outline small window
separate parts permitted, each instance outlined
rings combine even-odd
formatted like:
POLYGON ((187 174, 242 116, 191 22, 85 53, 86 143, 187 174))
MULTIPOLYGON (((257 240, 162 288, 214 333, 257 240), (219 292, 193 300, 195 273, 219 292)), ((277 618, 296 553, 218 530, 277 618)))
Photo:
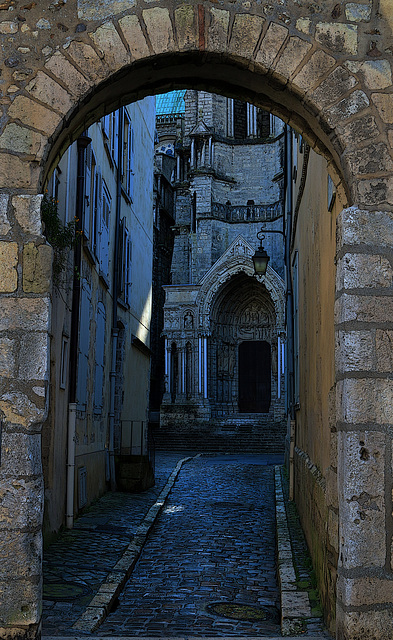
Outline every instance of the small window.
POLYGON ((124 217, 120 223, 120 231, 119 236, 120 242, 118 258, 118 265, 119 283, 118 298, 127 305, 130 301, 131 281, 132 248, 131 241, 131 237, 126 225, 126 221, 124 217))
POLYGON ((133 197, 134 173, 134 130, 131 121, 127 112, 125 110, 124 115, 124 132, 123 155, 122 162, 123 160, 122 173, 122 185, 126 194, 132 201, 133 197))

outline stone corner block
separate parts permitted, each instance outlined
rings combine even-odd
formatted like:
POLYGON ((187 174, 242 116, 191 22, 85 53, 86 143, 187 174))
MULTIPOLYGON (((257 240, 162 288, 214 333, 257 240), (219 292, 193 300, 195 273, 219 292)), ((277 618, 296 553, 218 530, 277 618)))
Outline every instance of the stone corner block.
POLYGON ((18 275, 17 271, 18 257, 18 244, 15 242, 0 241, 0 293, 12 293, 16 291, 18 284, 18 275))
POLYGON ((23 251, 23 279, 22 277, 23 290, 27 293, 45 293, 50 292, 52 275, 52 263, 53 249, 48 245, 40 245, 37 247, 32 242, 25 245, 23 251))

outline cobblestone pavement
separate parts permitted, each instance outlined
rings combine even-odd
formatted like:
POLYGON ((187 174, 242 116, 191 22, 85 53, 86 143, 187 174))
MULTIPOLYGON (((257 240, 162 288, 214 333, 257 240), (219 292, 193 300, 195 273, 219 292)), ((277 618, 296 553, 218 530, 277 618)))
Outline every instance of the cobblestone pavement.
POLYGON ((263 465, 260 457, 243 455, 194 458, 185 464, 127 585, 120 599, 118 608, 100 628, 100 635, 177 636, 257 636, 279 634, 279 596, 275 566, 275 532, 274 467, 263 465), (267 606, 266 613, 273 616, 271 620, 237 620, 223 615, 257 616, 265 613, 260 606, 267 606), (216 615, 209 607, 215 603, 233 603, 220 615, 216 615), (235 605, 249 605, 248 609, 237 611, 235 605))
MULTIPOLYGON (((159 452, 156 461, 156 486, 142 494, 107 494, 78 519, 73 530, 64 532, 45 554, 44 569, 44 589, 43 636, 79 638, 136 637, 174 638, 195 637, 280 637, 280 629, 276 615, 279 599, 275 568, 275 529, 273 465, 281 460, 273 457, 241 455, 237 456, 217 455, 197 457, 185 463, 146 543, 117 608, 95 633, 77 631, 72 628, 129 544, 145 515, 157 498, 179 460, 196 453, 171 454, 159 452), (223 616, 261 616, 261 609, 267 620, 238 620, 223 616), (217 603, 233 603, 226 611, 215 611, 208 607, 217 603), (248 609, 239 612, 235 605, 248 605, 248 609)), ((320 621, 311 622, 305 635, 327 639, 320 621)), ((303 540, 298 548, 300 555, 304 555, 303 540)))
POLYGON ((160 453, 156 456, 156 482, 154 487, 140 494, 108 493, 95 503, 79 518, 75 521, 74 529, 63 531, 58 538, 44 553, 44 564, 43 634, 48 635, 56 635, 68 632, 85 609, 103 581, 126 549, 136 530, 149 508, 153 505, 177 462, 186 456, 182 453, 160 453))

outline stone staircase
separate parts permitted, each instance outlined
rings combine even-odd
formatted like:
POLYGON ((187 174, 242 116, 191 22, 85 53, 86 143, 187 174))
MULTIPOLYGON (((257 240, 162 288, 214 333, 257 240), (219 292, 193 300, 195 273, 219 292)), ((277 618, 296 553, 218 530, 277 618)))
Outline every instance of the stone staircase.
POLYGON ((271 417, 261 414, 236 414, 222 418, 213 419, 206 423, 196 424, 190 421, 180 426, 178 424, 155 427, 153 433, 156 450, 240 453, 282 453, 284 449, 284 441, 286 433, 286 425, 285 421, 277 422, 272 422, 271 417))

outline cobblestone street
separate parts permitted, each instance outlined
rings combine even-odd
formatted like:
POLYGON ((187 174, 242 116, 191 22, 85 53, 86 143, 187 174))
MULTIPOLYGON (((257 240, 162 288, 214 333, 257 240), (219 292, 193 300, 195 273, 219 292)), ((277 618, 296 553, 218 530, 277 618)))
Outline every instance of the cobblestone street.
MULTIPOLYGON (((85 637, 98 638, 133 637, 177 638, 192 637, 280 637, 280 590, 277 580, 275 478, 275 463, 280 462, 277 456, 241 454, 231 455, 168 454, 160 452, 156 458, 156 486, 141 494, 108 493, 88 509, 76 522, 73 530, 63 532, 45 553, 43 632, 44 637, 85 637), (130 549, 136 561, 130 560, 130 549)), ((301 564, 308 554, 295 514, 289 517, 292 547, 297 549, 294 560, 298 580, 307 585, 309 581, 308 569, 301 564)), ((313 613, 304 623, 301 633, 309 638, 327 638, 318 613, 313 613)))
POLYGON ((125 590, 120 599, 117 611, 110 615, 100 630, 101 635, 212 636, 271 635, 280 631, 278 614, 279 598, 275 568, 275 524, 273 466, 262 466, 258 456, 223 456, 195 458, 186 463, 148 541, 125 590), (273 613, 273 621, 241 621, 215 615, 206 608, 216 602, 224 602, 268 607, 267 614, 273 613))

